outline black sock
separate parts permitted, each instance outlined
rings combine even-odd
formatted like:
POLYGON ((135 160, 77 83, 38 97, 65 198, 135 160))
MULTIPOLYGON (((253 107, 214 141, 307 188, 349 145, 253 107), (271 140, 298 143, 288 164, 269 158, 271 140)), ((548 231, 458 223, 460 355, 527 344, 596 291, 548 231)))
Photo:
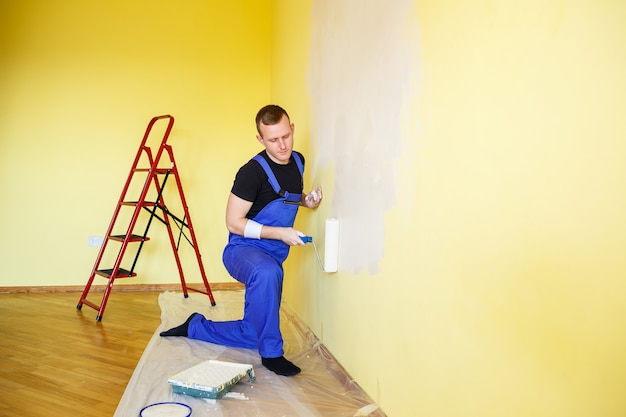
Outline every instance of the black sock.
POLYGON ((262 358, 262 363, 265 367, 279 375, 288 376, 292 376, 300 373, 301 369, 292 363, 282 356, 275 358, 262 358))
POLYGON ((166 331, 160 333, 160 336, 166 337, 167 336, 178 336, 187 337, 188 335, 188 330, 189 322, 199 313, 192 313, 187 319, 184 323, 176 327, 170 329, 166 331))

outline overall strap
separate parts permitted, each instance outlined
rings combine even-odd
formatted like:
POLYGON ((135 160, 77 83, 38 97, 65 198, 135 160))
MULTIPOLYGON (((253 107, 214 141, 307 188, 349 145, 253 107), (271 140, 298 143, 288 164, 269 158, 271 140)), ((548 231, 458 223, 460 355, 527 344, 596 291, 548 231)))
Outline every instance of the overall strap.
POLYGON ((302 176, 303 176, 304 168, 302 162, 300 158, 296 152, 292 152, 292 155, 301 175, 302 176))
MULTIPOLYGON (((299 202, 301 198, 301 194, 291 194, 287 191, 283 190, 278 182, 274 173, 271 169, 267 161, 262 156, 257 154, 253 159, 259 163, 267 175, 269 182, 273 189, 276 193, 290 202, 299 202)), ((303 175, 303 170, 304 170, 302 162, 299 156, 294 152, 291 153, 297 166, 301 176, 303 175)))

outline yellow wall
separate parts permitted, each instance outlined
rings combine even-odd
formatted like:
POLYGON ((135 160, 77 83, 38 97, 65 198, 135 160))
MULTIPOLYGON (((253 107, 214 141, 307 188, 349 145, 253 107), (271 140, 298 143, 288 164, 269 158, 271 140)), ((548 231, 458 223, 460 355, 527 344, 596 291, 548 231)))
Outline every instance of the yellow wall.
MULTIPOLYGON (((133 1, 87 2, 79 0, 39 1, 2 1, 0 63, 0 151, 3 233, 0 267, 0 286, 57 285, 85 285, 99 249, 87 246, 88 237, 104 235, 146 126, 153 116, 170 113, 176 119, 170 141, 173 147, 210 281, 230 280, 220 261, 225 240, 224 207, 236 168, 260 147, 255 139, 254 114, 270 97, 271 49, 271 5, 269 1, 206 2, 202 1, 133 1)), ((176 283, 178 278, 171 251, 158 224, 154 226, 137 268, 139 275, 132 283, 176 283)), ((191 262, 188 278, 197 282, 199 275, 191 262)))
MULTIPOLYGON (((626 411, 622 393, 626 377, 625 295, 626 185, 626 81, 626 6, 616 1, 395 1, 384 6, 358 1, 185 2, 173 8, 169 2, 109 2, 105 7, 69 1, 2 3, 0 150, 3 238, 0 247, 0 285, 83 285, 97 252, 87 246, 87 236, 103 234, 148 118, 166 112, 177 117, 172 138, 210 281, 228 280, 220 259, 225 237, 222 212, 235 169, 258 149, 250 116, 269 100, 286 105, 296 126, 296 147, 307 156, 307 188, 322 184, 326 198, 319 211, 300 215, 297 226, 315 237, 323 237, 325 219, 336 215, 342 224, 338 274, 320 272, 310 246, 295 249, 288 261, 285 297, 350 373, 389 416, 622 416, 626 411)), ((135 282, 177 282, 165 252, 156 249, 135 282)))
POLYGON ((338 274, 319 273, 310 253, 294 252, 289 261, 288 298, 336 357, 390 416, 623 416, 626 409, 621 391, 626 381, 625 295, 626 247, 626 46, 626 5, 615 1, 488 2, 484 1, 416 1, 396 26, 389 23, 406 1, 373 8, 357 1, 294 3, 286 0, 277 3, 283 17, 274 36, 285 73, 296 72, 283 82, 274 76, 272 94, 311 108, 311 155, 316 158, 313 182, 326 186, 326 200, 320 212, 300 219, 300 226, 320 235, 325 217, 338 216, 342 226, 356 224, 373 235, 368 245, 377 248, 380 216, 384 223, 382 259, 373 266, 367 256, 357 254, 363 235, 341 232, 338 274), (393 135, 368 135, 373 116, 398 120, 404 134, 391 168, 396 181, 376 184, 362 198, 344 199, 351 191, 340 171, 358 188, 365 182, 347 166, 361 164, 363 177, 385 174, 364 163, 381 142, 394 146, 393 135), (384 92, 408 80, 391 77, 391 64, 406 65, 410 73, 401 108, 361 104, 369 93, 386 97, 384 92), (391 207, 379 216, 370 208, 392 188, 395 192, 391 207), (406 63, 376 44, 381 39, 389 50, 406 43, 406 63), (318 117, 316 109, 332 108, 333 125, 318 117), (352 143, 352 153, 339 154, 341 143, 352 143), (302 50, 306 36, 313 40, 309 54, 302 50), (315 49, 321 45, 338 49, 329 54, 315 49), (299 82, 306 76, 307 89, 299 82), (399 25, 403 30, 389 35, 399 25))

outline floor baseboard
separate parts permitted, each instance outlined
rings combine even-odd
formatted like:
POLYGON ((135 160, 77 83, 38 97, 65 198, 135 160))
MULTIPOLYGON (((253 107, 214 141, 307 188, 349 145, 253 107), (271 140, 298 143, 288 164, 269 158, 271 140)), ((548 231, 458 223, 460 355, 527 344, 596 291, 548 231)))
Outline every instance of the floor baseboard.
MULTIPOLYGON (((69 286, 18 286, 0 287, 0 294, 13 293, 44 293, 67 292, 82 292, 85 286, 69 286)), ((114 292, 128 292, 151 291, 182 291, 180 284, 122 284, 114 287, 114 292)), ((211 291, 238 290, 244 288, 243 284, 236 282, 219 282, 210 284, 211 291)), ((106 285, 92 285, 90 292, 104 292, 106 285)), ((204 290, 201 283, 195 284, 188 285, 204 290)))

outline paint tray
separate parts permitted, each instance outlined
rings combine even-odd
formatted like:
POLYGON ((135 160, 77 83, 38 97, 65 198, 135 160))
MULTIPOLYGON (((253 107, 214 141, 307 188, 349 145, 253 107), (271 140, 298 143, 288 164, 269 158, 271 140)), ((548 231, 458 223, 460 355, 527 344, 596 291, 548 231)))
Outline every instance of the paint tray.
POLYGON ((213 360, 208 360, 181 372, 169 378, 168 382, 172 387, 173 393, 188 395, 201 398, 218 399, 222 397, 236 384, 243 378, 247 376, 249 381, 253 381, 255 377, 252 365, 235 363, 213 360))

